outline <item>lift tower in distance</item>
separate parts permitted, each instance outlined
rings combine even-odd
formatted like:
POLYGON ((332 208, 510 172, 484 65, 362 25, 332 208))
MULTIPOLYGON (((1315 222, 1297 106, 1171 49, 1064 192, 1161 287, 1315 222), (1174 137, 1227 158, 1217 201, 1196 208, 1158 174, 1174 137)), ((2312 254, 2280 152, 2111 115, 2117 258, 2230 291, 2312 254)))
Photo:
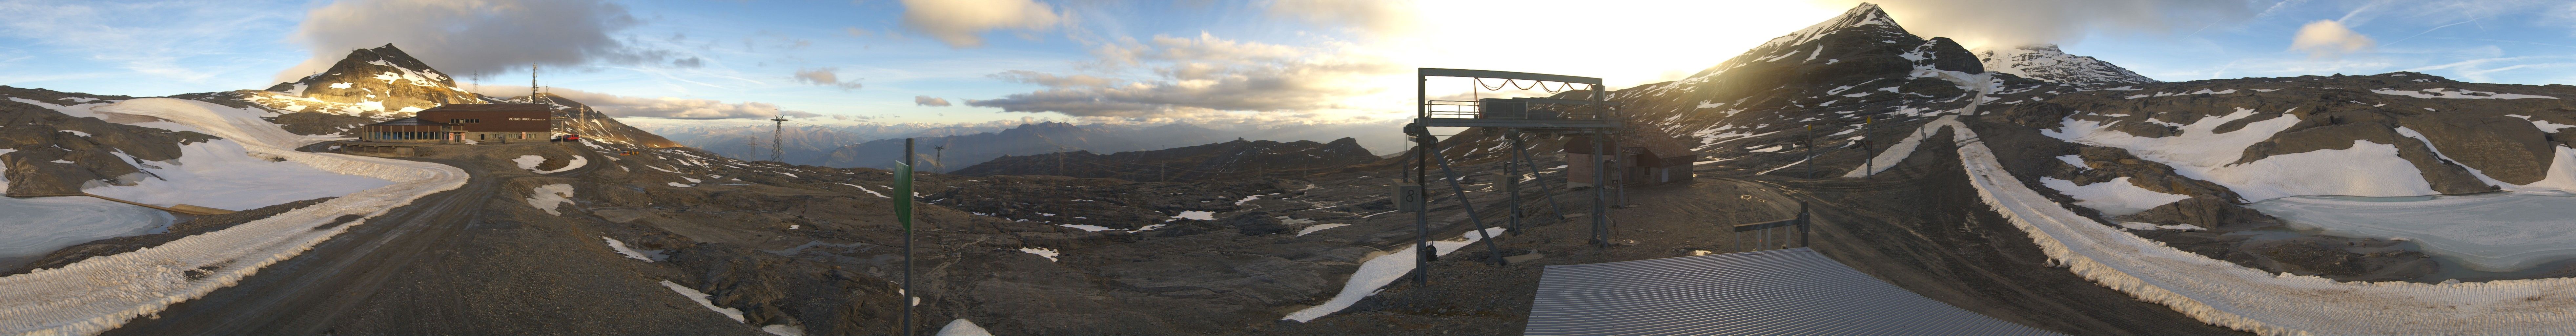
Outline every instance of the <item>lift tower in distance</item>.
MULTIPOLYGON (((1532 175, 1538 175, 1535 159, 1527 153, 1523 134, 1594 137, 1593 145, 1614 148, 1618 129, 1623 125, 1615 103, 1607 101, 1606 89, 1600 78, 1486 70, 1418 68, 1416 119, 1405 127, 1405 134, 1417 144, 1409 164, 1414 171, 1410 179, 1397 185, 1399 209, 1415 212, 1417 232, 1417 257, 1413 277, 1417 283, 1427 284, 1429 262, 1438 255, 1428 242, 1431 233, 1428 227, 1429 169, 1436 165, 1459 203, 1469 215, 1473 231, 1481 237, 1497 265, 1506 263, 1493 238, 1458 180, 1463 178, 1438 151, 1438 138, 1427 130, 1431 127, 1481 127, 1500 130, 1511 146, 1512 159, 1505 163, 1502 182, 1511 196, 1504 201, 1510 207, 1507 233, 1521 230, 1522 209, 1517 168, 1527 168, 1532 175), (1473 90, 1497 90, 1525 82, 1547 92, 1562 92, 1579 89, 1589 90, 1589 97, 1541 98, 1484 98, 1470 101, 1432 100, 1428 93, 1431 77, 1467 78, 1473 82, 1473 90), (1500 80, 1503 86, 1488 86, 1487 80, 1500 80), (1548 89, 1553 82, 1560 89, 1548 89)), ((1591 223, 1592 243, 1599 247, 1609 243, 1606 211, 1608 207, 1606 176, 1594 177, 1591 223)), ((1537 186, 1559 220, 1566 217, 1553 198, 1557 190, 1548 190, 1546 179, 1537 179, 1537 186)), ((1571 162, 1567 164, 1594 164, 1596 176, 1609 171, 1610 161, 1598 160, 1589 163, 1571 162)), ((1558 181, 1559 188, 1571 188, 1563 181, 1558 181)))

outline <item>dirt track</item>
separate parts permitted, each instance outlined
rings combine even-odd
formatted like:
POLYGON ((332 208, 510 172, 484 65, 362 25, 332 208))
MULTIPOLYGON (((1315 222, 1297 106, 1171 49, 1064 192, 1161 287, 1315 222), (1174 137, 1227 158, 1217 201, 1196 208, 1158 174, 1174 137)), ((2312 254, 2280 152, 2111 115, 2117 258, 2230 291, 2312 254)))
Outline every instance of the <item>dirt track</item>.
MULTIPOLYGON (((758 334, 756 330, 713 314, 642 278, 602 271, 621 264, 597 262, 598 253, 560 253, 573 244, 601 244, 579 230, 550 230, 555 224, 508 220, 513 212, 535 211, 502 189, 504 182, 527 174, 496 174, 490 166, 468 160, 412 158, 459 167, 474 176, 464 187, 424 197, 359 225, 298 256, 264 268, 237 284, 168 308, 154 316, 139 317, 105 335, 225 334, 595 334, 603 333, 758 334)), ((579 175, 607 165, 599 164, 547 176, 579 175)))

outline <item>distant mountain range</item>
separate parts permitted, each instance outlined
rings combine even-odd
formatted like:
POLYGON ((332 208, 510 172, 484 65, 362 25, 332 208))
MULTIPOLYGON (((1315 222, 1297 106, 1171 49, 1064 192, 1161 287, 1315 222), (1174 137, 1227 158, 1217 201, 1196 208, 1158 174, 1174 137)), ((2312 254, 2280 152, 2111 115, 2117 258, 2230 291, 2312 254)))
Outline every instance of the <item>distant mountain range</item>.
POLYGON ((954 174, 973 176, 1004 175, 1051 175, 1090 178, 1115 178, 1143 182, 1174 181, 1201 181, 1238 178, 1295 176, 1331 168, 1370 163, 1379 159, 1351 138, 1342 138, 1328 143, 1309 141, 1286 142, 1237 140, 1212 144, 1155 150, 1122 152, 1104 155, 1080 151, 1021 156, 1006 156, 950 172, 954 174))
POLYGON ((2005 49, 1976 51, 1977 55, 1986 69, 1996 72, 2016 75, 2026 78, 2055 83, 2089 87, 2152 83, 2157 81, 2116 65, 2092 57, 2071 55, 2061 51, 2056 44, 2034 44, 2005 49))
MULTIPOLYGON (((999 157, 1076 151, 1113 152, 1152 150, 1208 144, 1236 139, 1286 141, 1353 138, 1355 143, 1367 149, 1382 152, 1402 150, 1398 123, 1309 124, 1207 127, 1184 123, 1158 124, 1076 124, 1049 122, 1013 125, 999 124, 966 124, 818 123, 792 122, 785 126, 779 140, 785 143, 783 157, 787 163, 841 167, 888 168, 901 157, 901 138, 914 137, 924 171, 940 168, 933 158, 946 160, 945 169, 961 168, 999 157)), ((764 120, 711 120, 627 118, 628 123, 686 145, 738 159, 768 160, 774 124, 764 120)))

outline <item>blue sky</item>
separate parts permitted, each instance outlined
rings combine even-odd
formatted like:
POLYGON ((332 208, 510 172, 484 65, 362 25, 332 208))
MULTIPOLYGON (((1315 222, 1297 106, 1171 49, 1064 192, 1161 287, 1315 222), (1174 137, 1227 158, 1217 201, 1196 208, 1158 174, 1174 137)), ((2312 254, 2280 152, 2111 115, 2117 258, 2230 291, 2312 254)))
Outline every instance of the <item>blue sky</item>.
MULTIPOLYGON (((135 96, 262 88, 357 48, 393 43, 460 79, 475 76, 494 93, 524 90, 528 64, 544 64, 546 85, 615 113, 644 116, 751 116, 775 109, 851 122, 978 122, 1029 118, 1078 121, 1333 122, 1398 118, 1411 98, 1411 67, 1475 68, 1604 77, 1614 88, 1666 80, 1704 69, 1761 42, 1839 14, 1855 2, 1726 2, 1600 1, 1577 6, 1543 1, 1417 2, 1270 2, 1266 1, 1036 2, 1014 0, 953 2, 842 1, 442 2, 0 2, 0 59, 0 85, 135 96), (1599 48, 1500 48, 1533 42, 1585 41, 1599 48)), ((2275 1, 1995 2, 1887 2, 1888 12, 1916 34, 1953 37, 1972 47, 2058 42, 2070 53, 2101 58, 2162 81, 2416 71, 2462 80, 2520 84, 2576 84, 2576 2, 2275 1)))

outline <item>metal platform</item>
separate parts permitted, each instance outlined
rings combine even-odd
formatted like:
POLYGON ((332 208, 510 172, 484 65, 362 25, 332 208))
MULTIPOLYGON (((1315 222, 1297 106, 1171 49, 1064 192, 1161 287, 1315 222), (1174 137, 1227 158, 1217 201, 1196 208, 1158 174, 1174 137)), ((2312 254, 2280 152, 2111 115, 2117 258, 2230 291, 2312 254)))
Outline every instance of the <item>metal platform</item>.
POLYGON ((1974 313, 1901 289, 1806 248, 1776 250, 1593 264, 1546 266, 1524 332, 1528 335, 2050 335, 2056 334, 1974 313))
POLYGON ((1575 90, 1577 85, 1589 87, 1592 92, 1587 99, 1528 98, 1490 98, 1475 100, 1432 100, 1426 92, 1418 95, 1417 117, 1414 123, 1427 127, 1488 127, 1525 128, 1524 133, 1558 133, 1553 131, 1600 129, 1614 129, 1621 126, 1616 110, 1617 103, 1607 101, 1600 78, 1516 72, 1459 69, 1419 68, 1417 80, 1427 81, 1429 77, 1453 77, 1565 83, 1565 90, 1575 90))
POLYGON ((1577 129, 1610 129, 1620 127, 1620 122, 1605 120, 1560 120, 1514 119, 1458 118, 1448 118, 1430 117, 1428 118, 1418 118, 1413 122, 1429 127, 1500 127, 1523 128, 1525 133, 1560 133, 1577 129))

